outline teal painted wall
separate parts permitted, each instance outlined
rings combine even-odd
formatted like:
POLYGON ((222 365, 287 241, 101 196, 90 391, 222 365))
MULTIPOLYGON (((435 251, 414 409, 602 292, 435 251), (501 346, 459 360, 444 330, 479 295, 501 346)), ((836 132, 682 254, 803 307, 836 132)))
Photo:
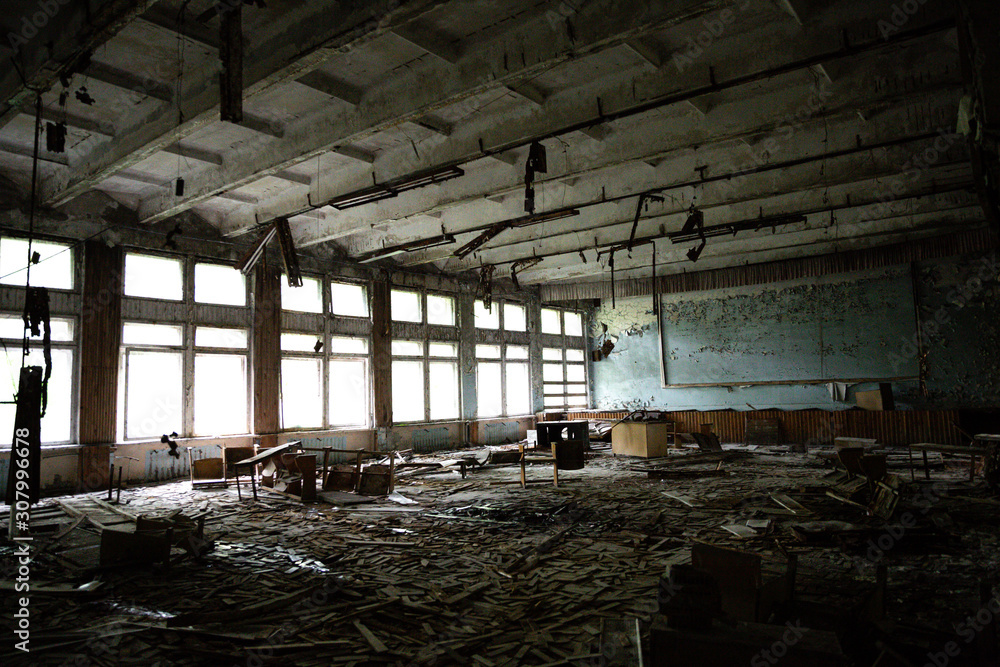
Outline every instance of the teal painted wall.
MULTIPOLYGON (((870 341, 881 340, 879 366, 891 375, 914 375, 922 366, 924 383, 913 380, 892 383, 898 408, 979 408, 1000 406, 1000 330, 996 316, 1000 309, 999 259, 992 254, 959 257, 916 263, 913 268, 913 294, 922 332, 918 337, 913 321, 914 307, 901 308, 885 300, 890 293, 901 296, 885 287, 911 267, 896 267, 882 271, 884 281, 879 281, 879 272, 831 277, 832 290, 869 308, 882 302, 885 312, 881 319, 870 312, 858 312, 866 327, 878 327, 877 337, 866 330, 854 346, 849 338, 842 339, 838 371, 849 375, 851 354, 857 355, 858 370, 871 370, 876 351, 870 341)), ((616 344, 609 358, 591 364, 593 406, 597 409, 742 410, 769 408, 792 409, 815 408, 836 410, 854 407, 854 392, 877 388, 874 382, 849 386, 845 400, 834 399, 828 384, 755 385, 751 382, 731 387, 662 388, 652 297, 619 300, 615 309, 603 301, 592 318, 592 346, 596 348, 609 336, 616 344)), ((810 281, 796 282, 671 296, 664 305, 665 318, 697 317, 710 327, 727 309, 729 322, 737 299, 743 325, 750 330, 741 337, 766 336, 771 322, 778 318, 799 317, 804 309, 815 309, 817 304, 802 296, 810 281)), ((729 350, 729 357, 704 354, 705 375, 723 382, 743 381, 726 370, 740 365, 740 354, 750 354, 757 365, 762 360, 745 348, 729 350)), ((804 365, 816 346, 792 344, 773 360, 777 368, 804 365)), ((705 336, 705 347, 720 342, 712 329, 705 336)), ((700 363, 696 355, 689 363, 700 363)))

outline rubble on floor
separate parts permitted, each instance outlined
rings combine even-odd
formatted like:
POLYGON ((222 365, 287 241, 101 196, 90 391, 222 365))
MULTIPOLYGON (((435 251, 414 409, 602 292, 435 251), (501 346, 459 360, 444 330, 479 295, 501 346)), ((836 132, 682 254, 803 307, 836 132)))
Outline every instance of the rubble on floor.
MULTIPOLYGON (((673 566, 691 566, 692 550, 727 547, 752 556, 749 565, 761 582, 794 580, 794 585, 741 619, 711 611, 697 631, 688 629, 690 646, 699 646, 699 665, 743 664, 744 656, 759 657, 791 626, 811 631, 787 664, 921 665, 954 640, 961 651, 949 664, 991 664, 986 630, 967 643, 956 627, 990 605, 998 562, 997 502, 980 483, 968 483, 965 461, 944 460, 931 481, 902 475, 882 519, 867 508, 881 487, 829 467, 823 457, 788 452, 788 447, 727 447, 723 452, 680 451, 662 459, 639 460, 591 451, 584 469, 559 471, 559 485, 518 486, 519 463, 459 466, 448 461, 486 460, 481 451, 401 457, 389 496, 333 495, 334 504, 306 504, 262 489, 257 502, 231 488, 193 490, 187 481, 123 490, 120 504, 109 504, 97 494, 44 500, 34 511, 31 655, 0 655, 4 665, 253 664, 340 665, 556 665, 639 664, 639 657, 676 645, 664 591, 674 577, 699 575, 673 566), (140 518, 171 534, 168 557, 124 564, 101 562, 102 531, 135 531, 140 518), (747 654, 747 641, 765 642, 747 654)), ((712 587, 691 585, 683 604, 714 607, 712 587)), ((12 581, 16 560, 12 546, 0 546, 1 579, 12 581)), ((719 610, 734 610, 733 589, 745 590, 739 579, 720 588, 719 610)))

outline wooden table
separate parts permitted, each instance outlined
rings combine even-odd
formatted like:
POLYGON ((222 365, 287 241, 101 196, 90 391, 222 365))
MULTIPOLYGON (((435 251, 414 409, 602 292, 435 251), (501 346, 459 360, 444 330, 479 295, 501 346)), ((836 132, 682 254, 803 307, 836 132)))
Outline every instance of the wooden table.
MULTIPOLYGON (((922 453, 926 479, 930 479, 930 472, 927 452, 935 452, 957 456, 970 456, 969 482, 975 481, 975 465, 977 457, 983 457, 986 453, 985 448, 961 445, 945 445, 933 443, 917 443, 908 445, 911 475, 911 479, 914 479, 912 459, 912 451, 916 450, 922 453)), ((977 442, 980 436, 976 436, 977 442)), ((1000 436, 996 436, 1000 442, 1000 436)))

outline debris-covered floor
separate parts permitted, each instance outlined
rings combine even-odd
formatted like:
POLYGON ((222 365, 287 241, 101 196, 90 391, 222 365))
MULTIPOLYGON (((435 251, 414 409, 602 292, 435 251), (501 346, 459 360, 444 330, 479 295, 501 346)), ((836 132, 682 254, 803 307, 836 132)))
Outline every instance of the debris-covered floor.
MULTIPOLYGON (((299 503, 270 493, 239 501, 235 489, 193 490, 187 481, 124 490, 119 505, 105 506, 106 493, 46 500, 34 512, 44 529, 32 545, 31 654, 4 654, 2 664, 65 665, 287 664, 306 665, 636 665, 636 626, 649 664, 650 622, 661 616, 658 587, 670 564, 688 563, 694 542, 707 542, 760 552, 766 570, 782 571, 790 555, 798 556, 794 601, 777 608, 770 622, 838 632, 847 665, 923 665, 953 641, 958 650, 946 664, 995 664, 988 659, 998 558, 997 503, 980 483, 970 486, 964 461, 938 460, 928 482, 919 468, 914 483, 905 467, 894 470, 906 483, 889 521, 867 516, 862 506, 826 493, 841 478, 818 456, 757 449, 729 461, 664 467, 654 476, 634 469, 646 463, 598 452, 588 454, 586 469, 560 472, 560 487, 552 487, 550 466, 529 467, 530 487, 518 486, 518 466, 487 466, 462 477, 457 471, 399 474, 393 496, 339 506, 299 503), (205 537, 215 548, 194 549, 200 559, 175 549, 173 564, 98 569, 99 525, 137 515, 167 517, 179 511, 190 517, 205 516, 205 537), (879 563, 887 565, 884 595, 876 583, 879 563)), ((2 548, 5 612, 14 608, 15 550, 8 544, 2 548)), ((724 622, 716 630, 724 644, 727 628, 724 622)))

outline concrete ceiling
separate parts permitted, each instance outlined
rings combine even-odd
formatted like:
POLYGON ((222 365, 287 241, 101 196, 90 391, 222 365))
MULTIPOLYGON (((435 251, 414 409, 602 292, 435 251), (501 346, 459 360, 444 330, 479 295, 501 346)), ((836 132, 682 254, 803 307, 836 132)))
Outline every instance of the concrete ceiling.
MULTIPOLYGON (((640 192, 657 192, 662 199, 642 206, 633 250, 615 253, 616 273, 635 276, 699 270, 871 246, 985 226, 965 140, 953 134, 963 87, 951 3, 926 3, 910 16, 890 0, 822 3, 805 0, 676 1, 564 0, 267 1, 267 7, 245 6, 244 122, 219 121, 219 19, 210 0, 106 1, 107 30, 55 35, 52 50, 40 49, 45 30, 16 54, 27 81, 43 89, 44 118, 68 122, 66 153, 40 152, 40 199, 71 214, 74 200, 95 189, 115 199, 147 225, 194 213, 227 236, 240 237, 286 216, 299 247, 323 246, 349 258, 449 233, 457 243, 399 254, 386 262, 458 274, 491 263, 502 277, 516 260, 542 258, 517 275, 523 284, 607 279, 609 247, 629 241, 640 192), (464 258, 454 252, 495 223, 524 219, 525 161, 533 139, 546 148, 548 172, 536 175, 536 213, 559 218, 506 228, 464 258), (696 264, 685 256, 695 242, 674 245, 664 235, 681 229, 694 205, 709 226, 764 219, 763 229, 712 238, 696 264), (328 202, 378 185, 457 166, 463 175, 357 207, 338 209, 328 202), (59 105, 64 86, 52 72, 77 53, 65 107, 59 105), (186 181, 183 196, 174 193, 178 176, 186 181)), ((33 97, 16 71, 1 78, 0 174, 27 189, 32 168, 33 97)), ((16 0, 3 28, 10 35, 40 4, 16 0)), ((71 2, 51 23, 87 25, 71 2)))

